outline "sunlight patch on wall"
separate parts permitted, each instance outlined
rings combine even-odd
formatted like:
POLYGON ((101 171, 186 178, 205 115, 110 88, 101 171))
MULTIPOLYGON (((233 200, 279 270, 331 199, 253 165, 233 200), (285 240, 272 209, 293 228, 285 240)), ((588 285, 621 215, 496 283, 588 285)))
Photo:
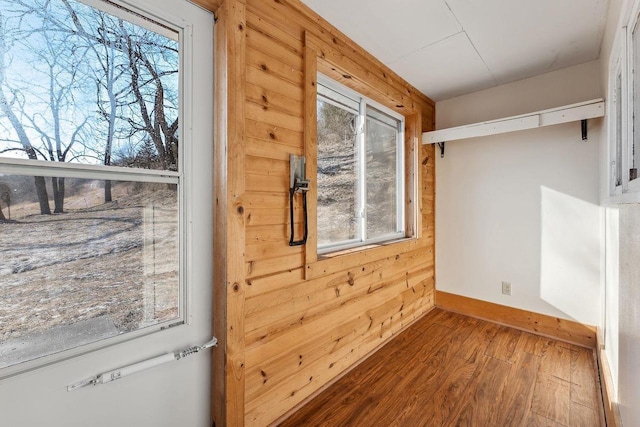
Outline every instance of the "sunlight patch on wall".
POLYGON ((613 388, 610 392, 613 394, 612 398, 617 402, 618 380, 619 352, 619 305, 620 257, 620 211, 616 208, 605 208, 605 224, 606 230, 605 245, 605 279, 604 302, 604 325, 603 329, 605 349, 613 383, 613 388))
POLYGON ((541 186, 541 262, 540 297, 547 302, 577 321, 589 325, 598 325, 600 320, 600 307, 597 299, 592 296, 600 294, 600 231, 601 211, 598 206, 543 186, 541 186))

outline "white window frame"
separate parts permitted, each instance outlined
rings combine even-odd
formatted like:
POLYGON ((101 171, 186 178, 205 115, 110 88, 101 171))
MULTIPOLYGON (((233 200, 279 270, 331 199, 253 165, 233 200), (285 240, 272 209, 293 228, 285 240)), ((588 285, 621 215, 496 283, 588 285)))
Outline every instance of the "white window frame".
POLYGON ((628 121, 628 142, 626 152, 626 166, 624 161, 623 164, 624 168, 622 176, 626 175, 627 183, 627 191, 632 192, 636 192, 640 191, 640 180, 637 176, 634 180, 630 180, 630 171, 635 159, 636 163, 640 162, 640 153, 634 153, 634 141, 638 141, 638 148, 640 148, 640 129, 635 129, 635 123, 634 116, 640 115, 640 111, 635 111, 634 101, 634 97, 636 93, 640 96, 640 88, 635 88, 634 76, 638 75, 637 83, 640 85, 640 70, 635 70, 635 62, 634 53, 633 34, 635 30, 640 31, 640 2, 636 2, 631 17, 629 24, 626 28, 626 42, 624 46, 627 52, 627 67, 628 72, 627 87, 626 93, 627 97, 628 112, 625 116, 628 121))
POLYGON ((194 58, 192 25, 156 6, 142 1, 112 0, 105 1, 95 0, 76 0, 92 7, 96 8, 163 35, 168 36, 177 34, 179 45, 179 107, 178 118, 180 125, 180 139, 178 157, 178 171, 141 169, 124 167, 51 162, 40 160, 29 160, 0 157, 0 173, 35 176, 176 184, 178 189, 179 233, 179 288, 178 317, 129 332, 19 363, 0 369, 0 380, 75 357, 143 337, 158 332, 172 330, 178 326, 192 324, 192 290, 188 285, 194 251, 191 247, 193 231, 190 226, 196 209, 194 185, 196 175, 191 166, 195 161, 193 149, 185 149, 195 144, 190 123, 195 112, 192 107, 194 102, 193 86, 194 58), (162 24, 156 26, 152 21, 162 24))
MULTIPOLYGON (((626 58, 624 54, 626 41, 625 37, 620 37, 617 41, 615 51, 618 53, 612 56, 610 67, 609 96, 610 102, 608 103, 609 133, 610 148, 609 151, 609 196, 620 195, 626 189, 625 174, 625 166, 626 156, 624 156, 627 137, 626 114, 628 106, 626 99, 627 95, 626 86, 626 58), (619 136, 621 139, 620 158, 622 163, 620 166, 621 170, 620 182, 618 182, 617 170, 618 164, 618 148, 617 143, 619 136), (619 75, 621 78, 621 96, 619 97, 617 91, 617 80, 619 75), (617 126, 620 119, 621 125, 617 126)), ((627 30, 623 28, 622 31, 627 30)))
POLYGON ((640 0, 635 0, 631 6, 623 11, 615 38, 609 64, 608 96, 610 101, 608 107, 608 156, 608 197, 605 203, 634 203, 640 201, 640 177, 630 180, 630 171, 634 162, 640 166, 640 129, 634 129, 634 115, 640 115, 640 111, 634 111, 634 92, 640 95, 640 88, 634 88, 634 75, 640 76, 640 70, 634 69, 634 56, 633 33, 634 29, 640 30, 640 0), (620 183, 616 186, 616 141, 617 137, 621 137, 622 145, 622 174, 620 183), (616 90, 616 77, 621 74, 622 92, 621 99, 617 99, 616 90), (617 130, 617 107, 620 107, 622 128, 617 130), (634 138, 639 148, 634 154, 634 138))
MULTIPOLYGON (((396 192, 399 196, 396 202, 396 231, 371 239, 367 238, 367 206, 366 155, 358 155, 358 176, 359 184, 357 191, 358 205, 356 215, 358 219, 357 228, 357 238, 349 240, 322 244, 318 244, 317 251, 319 255, 342 250, 362 246, 406 238, 405 198, 406 174, 404 136, 405 121, 404 116, 373 100, 345 86, 318 72, 317 83, 350 99, 359 104, 357 130, 356 153, 366 153, 366 133, 367 107, 371 107, 398 121, 396 145, 396 192)), ((341 108, 345 107, 318 93, 318 99, 336 105, 341 108)))

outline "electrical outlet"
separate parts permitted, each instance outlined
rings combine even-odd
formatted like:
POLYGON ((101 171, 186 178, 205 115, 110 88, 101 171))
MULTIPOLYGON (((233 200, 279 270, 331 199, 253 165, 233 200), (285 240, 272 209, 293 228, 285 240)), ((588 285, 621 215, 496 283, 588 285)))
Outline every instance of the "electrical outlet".
POLYGON ((502 294, 507 295, 511 295, 511 284, 512 283, 503 281, 502 284, 502 294))

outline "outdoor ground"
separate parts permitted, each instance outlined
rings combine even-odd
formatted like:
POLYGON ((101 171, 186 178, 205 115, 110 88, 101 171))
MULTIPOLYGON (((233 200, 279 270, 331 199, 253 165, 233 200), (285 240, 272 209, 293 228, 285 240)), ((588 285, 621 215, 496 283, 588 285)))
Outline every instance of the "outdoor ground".
POLYGON ((11 220, 0 222, 0 345, 46 335, 48 331, 63 331, 64 327, 96 319, 112 323, 114 332, 119 334, 177 317, 178 311, 177 221, 176 192, 158 184, 145 184, 144 191, 130 183, 114 186, 114 202, 102 203, 103 189, 93 181, 75 195, 65 199, 65 214, 40 215, 37 203, 24 203, 11 207, 11 220))

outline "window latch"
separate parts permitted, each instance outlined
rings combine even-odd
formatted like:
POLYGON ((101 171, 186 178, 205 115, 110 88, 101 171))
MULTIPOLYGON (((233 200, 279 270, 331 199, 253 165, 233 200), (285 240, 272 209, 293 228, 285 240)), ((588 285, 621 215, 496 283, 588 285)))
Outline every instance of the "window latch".
POLYGON ((200 346, 193 346, 179 351, 158 356, 138 362, 122 367, 117 368, 80 381, 66 387, 68 392, 73 391, 88 386, 94 386, 111 382, 136 373, 176 360, 176 361, 201 351, 217 345, 217 338, 213 337, 210 341, 200 346))

